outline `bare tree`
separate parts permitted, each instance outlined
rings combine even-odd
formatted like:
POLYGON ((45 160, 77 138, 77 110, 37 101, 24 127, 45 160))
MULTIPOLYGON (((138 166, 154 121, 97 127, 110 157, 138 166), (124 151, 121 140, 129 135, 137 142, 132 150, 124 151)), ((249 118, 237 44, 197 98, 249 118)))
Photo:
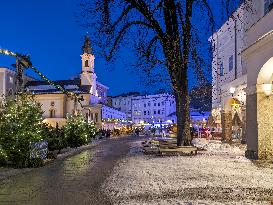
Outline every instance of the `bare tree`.
POLYGON ((190 101, 188 87, 188 73, 190 69, 194 69, 198 76, 205 80, 207 78, 202 71, 203 59, 199 54, 200 34, 207 32, 212 33, 214 24, 213 13, 208 0, 82 0, 81 4, 82 8, 81 15, 82 23, 86 26, 96 28, 97 33, 96 36, 99 40, 99 44, 108 60, 111 60, 121 46, 126 44, 129 41, 134 41, 136 50, 141 63, 145 65, 146 72, 149 73, 154 68, 160 65, 165 67, 169 76, 176 100, 177 128, 177 145, 191 145, 190 126, 190 114, 189 107, 190 101))

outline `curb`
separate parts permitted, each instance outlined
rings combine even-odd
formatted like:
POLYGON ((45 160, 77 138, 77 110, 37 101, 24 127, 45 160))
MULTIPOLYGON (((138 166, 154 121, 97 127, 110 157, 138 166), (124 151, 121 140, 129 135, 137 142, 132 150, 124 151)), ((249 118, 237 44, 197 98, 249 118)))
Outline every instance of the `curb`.
POLYGON ((25 168, 19 169, 11 168, 7 168, 7 170, 3 171, 2 172, 0 167, 0 183, 4 181, 6 179, 20 174, 24 174, 36 169, 42 168, 48 165, 49 164, 62 160, 75 155, 81 153, 81 152, 97 146, 103 142, 104 142, 108 139, 102 139, 100 140, 96 140, 86 145, 76 148, 70 148, 68 151, 58 155, 56 159, 49 159, 44 162, 44 166, 36 168, 25 168))

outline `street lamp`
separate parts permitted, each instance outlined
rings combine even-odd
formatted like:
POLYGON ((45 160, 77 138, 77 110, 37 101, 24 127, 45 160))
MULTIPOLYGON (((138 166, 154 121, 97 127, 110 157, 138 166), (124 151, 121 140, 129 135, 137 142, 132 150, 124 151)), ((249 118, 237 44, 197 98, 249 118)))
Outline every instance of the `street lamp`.
POLYGON ((232 94, 232 98, 234 94, 236 89, 234 88, 236 87, 230 87, 230 93, 232 94))
POLYGON ((269 84, 262 84, 262 88, 265 95, 268 97, 272 94, 272 84, 268 83, 269 84))

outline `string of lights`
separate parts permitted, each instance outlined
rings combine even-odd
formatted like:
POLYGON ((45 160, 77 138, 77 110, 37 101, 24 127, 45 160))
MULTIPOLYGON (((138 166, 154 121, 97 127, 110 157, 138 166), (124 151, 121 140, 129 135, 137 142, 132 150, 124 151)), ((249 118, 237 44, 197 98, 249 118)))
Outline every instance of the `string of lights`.
POLYGON ((42 80, 45 80, 48 84, 53 86, 58 90, 65 94, 69 97, 78 101, 81 106, 82 107, 83 107, 81 101, 83 100, 78 95, 73 92, 70 92, 65 89, 59 85, 56 85, 53 81, 49 80, 46 76, 41 73, 37 68, 33 66, 29 55, 25 55, 18 53, 16 53, 6 49, 1 49, 0 47, 0 54, 1 54, 17 58, 22 66, 25 68, 28 68, 33 70, 34 72, 40 76, 42 80))

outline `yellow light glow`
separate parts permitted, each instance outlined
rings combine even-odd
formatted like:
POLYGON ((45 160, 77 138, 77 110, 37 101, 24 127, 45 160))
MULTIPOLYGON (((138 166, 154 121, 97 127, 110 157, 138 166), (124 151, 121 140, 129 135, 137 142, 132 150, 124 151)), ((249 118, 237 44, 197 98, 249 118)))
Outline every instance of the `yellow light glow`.
POLYGON ((230 87, 230 93, 233 94, 234 94, 236 89, 234 88, 236 87, 230 87))
POLYGON ((264 84, 263 83, 262 88, 266 96, 270 96, 272 93, 272 84, 264 84))

